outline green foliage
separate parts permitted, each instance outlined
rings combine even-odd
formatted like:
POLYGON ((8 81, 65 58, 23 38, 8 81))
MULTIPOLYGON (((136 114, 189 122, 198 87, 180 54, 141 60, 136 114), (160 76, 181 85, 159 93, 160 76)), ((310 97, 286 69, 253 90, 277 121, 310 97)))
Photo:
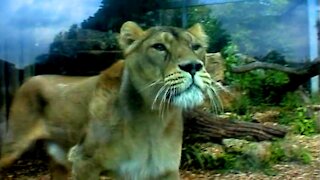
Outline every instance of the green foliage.
POLYGON ((219 168, 220 165, 221 167, 221 158, 217 157, 210 153, 206 153, 204 150, 203 145, 196 143, 197 144, 189 145, 185 145, 182 150, 182 155, 181 159, 182 163, 181 162, 181 167, 187 169, 214 169, 219 168))
MULTIPOLYGON (((120 28, 123 23, 129 20, 137 22, 140 25, 145 28, 152 26, 162 24, 160 25, 181 26, 181 9, 167 10, 161 10, 160 7, 164 5, 168 1, 156 1, 128 0, 120 1, 110 0, 112 1, 103 0, 102 3, 101 8, 97 11, 93 17, 90 17, 81 24, 83 29, 92 29, 102 31, 107 31, 118 32, 120 28), (166 16, 170 16, 166 14, 172 14, 168 20, 160 20, 160 12, 166 16), (170 11, 170 13, 166 13, 166 11, 170 11)), ((210 15, 212 10, 206 6, 199 7, 188 8, 188 27, 196 23, 201 23, 206 31, 210 39, 209 43, 208 52, 218 52, 222 50, 230 41, 230 37, 222 27, 221 23, 215 18, 210 15)))
POLYGON ((241 96, 232 104, 231 111, 239 115, 245 115, 249 114, 249 106, 251 105, 251 101, 248 96, 244 95, 241 96))
POLYGON ((286 161, 287 162, 291 161, 300 162, 305 164, 309 164, 311 162, 312 158, 311 153, 306 149, 296 145, 293 143, 289 141, 289 142, 280 141, 276 141, 272 143, 271 150, 271 156, 269 162, 271 164, 273 164, 286 161))
POLYGON ((236 151, 228 152, 224 152, 219 156, 217 156, 212 153, 208 152, 204 150, 204 144, 195 144, 193 145, 189 145, 185 146, 182 150, 181 167, 185 169, 192 169, 213 170, 211 169, 220 170, 252 170, 261 169, 264 165, 252 157, 246 155, 241 152, 234 152, 236 151))
POLYGON ((188 26, 190 26, 196 23, 201 23, 203 26, 210 39, 209 43, 208 52, 219 52, 226 46, 227 46, 231 39, 230 38, 225 29, 222 28, 222 25, 220 21, 213 17, 209 15, 212 14, 212 10, 206 6, 202 7, 189 8, 188 11, 188 26))
POLYGON ((295 112, 296 118, 295 116, 293 123, 292 121, 293 131, 296 133, 303 135, 312 135, 316 133, 316 125, 315 121, 316 117, 313 115, 310 117, 307 116, 307 108, 305 107, 297 108, 295 112))
POLYGON ((231 85, 238 88, 246 93, 246 94, 251 100, 252 105, 266 104, 277 104, 281 102, 282 98, 282 93, 279 93, 279 88, 288 82, 288 76, 284 73, 276 71, 270 70, 259 69, 244 73, 232 73, 232 67, 242 65, 247 62, 245 62, 239 59, 240 54, 238 49, 236 45, 231 44, 225 48, 223 53, 225 57, 226 61, 226 71, 227 69, 226 78, 226 82, 231 85))
POLYGON ((294 109, 302 106, 300 105, 304 105, 302 104, 304 103, 300 97, 297 93, 298 92, 288 92, 284 97, 281 102, 280 105, 286 109, 294 109))
POLYGON ((274 163, 278 162, 283 161, 285 160, 286 156, 285 152, 279 141, 275 141, 277 142, 272 143, 271 152, 270 163, 274 163))
POLYGON ((118 32, 120 28, 123 23, 130 20, 138 23, 143 26, 152 26, 156 24, 158 19, 158 15, 157 10, 167 1, 163 0, 156 0, 158 1, 150 0, 102 0, 101 7, 95 14, 93 17, 90 17, 81 24, 82 28, 87 29, 93 29, 102 31, 106 31, 111 30, 114 32, 118 32))
POLYGON ((309 115, 310 113, 306 107, 300 107, 296 108, 292 111, 285 111, 281 113, 280 117, 278 122, 281 124, 290 125, 292 128, 292 132, 296 134, 306 135, 308 136, 316 134, 316 116, 313 114, 309 115))
POLYGON ((77 51, 90 50, 117 50, 119 49, 117 41, 116 34, 111 31, 104 32, 79 28, 78 29, 77 25, 72 25, 67 32, 61 32, 55 36, 54 41, 50 45, 49 51, 53 54, 58 54, 67 56, 72 57, 76 56, 77 51))
POLYGON ((214 146, 214 144, 209 143, 203 144, 197 143, 192 145, 188 144, 183 147, 182 151, 181 168, 188 169, 195 170, 193 169, 209 170, 213 169, 217 170, 228 171, 262 171, 268 175, 272 175, 276 172, 271 167, 275 164, 282 162, 295 162, 307 164, 311 162, 312 158, 311 153, 306 149, 295 143, 290 140, 284 139, 286 140, 278 140, 273 142, 268 146, 263 146, 267 149, 261 150, 267 154, 263 155, 257 155, 251 152, 257 150, 257 143, 250 142, 239 149, 235 149, 228 147, 224 147, 223 152, 213 153, 207 150, 208 146, 214 146))
POLYGON ((260 160, 246 154, 242 154, 228 153, 223 157, 225 162, 224 167, 223 165, 224 170, 233 171, 249 171, 264 170, 265 168, 269 168, 269 164, 261 161, 260 160))
MULTIPOLYGON (((230 36, 224 28, 222 28, 222 23, 216 18, 210 15, 213 13, 211 8, 207 6, 198 6, 196 7, 191 7, 187 9, 187 13, 188 21, 186 26, 189 27, 196 23, 201 23, 209 38, 209 41, 208 52, 219 52, 231 41, 230 36)), ((162 15, 161 25, 175 26, 180 27, 182 26, 182 14, 181 9, 164 9, 166 10, 161 10, 162 15)))
POLYGON ((244 171, 251 170, 249 171, 261 170, 268 174, 271 172, 270 169, 272 165, 282 162, 300 162, 306 164, 310 163, 312 158, 311 153, 306 149, 292 143, 281 140, 272 142, 270 149, 267 150, 270 151, 270 156, 266 156, 263 158, 251 155, 244 152, 228 152, 224 157, 223 155, 225 161, 224 168, 227 169, 244 171))
POLYGON ((311 100, 313 104, 320 104, 320 93, 318 92, 319 93, 312 94, 312 96, 311 100))
POLYGON ((291 157, 296 158, 300 161, 305 164, 309 164, 312 160, 312 156, 310 152, 308 150, 301 148, 300 151, 296 152, 296 154, 292 154, 294 155, 291 157))
POLYGON ((232 72, 232 67, 235 66, 243 64, 239 59, 237 56, 238 52, 239 54, 239 50, 238 48, 235 44, 231 43, 223 49, 222 54, 224 56, 226 63, 226 70, 225 74, 226 82, 228 82, 230 84, 237 83, 237 76, 233 73, 232 72))

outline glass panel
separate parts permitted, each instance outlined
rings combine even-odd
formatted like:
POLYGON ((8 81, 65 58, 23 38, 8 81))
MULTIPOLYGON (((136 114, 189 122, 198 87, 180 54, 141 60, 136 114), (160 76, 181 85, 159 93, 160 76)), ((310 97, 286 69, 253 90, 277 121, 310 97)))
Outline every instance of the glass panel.
MULTIPOLYGON (((14 95, 24 82, 35 75, 52 74, 79 76, 86 76, 97 75, 123 56, 118 44, 117 39, 119 30, 123 23, 129 20, 137 22, 143 29, 158 25, 187 28, 196 23, 201 23, 210 39, 206 62, 211 58, 218 61, 213 63, 211 77, 218 82, 205 83, 218 86, 205 91, 224 91, 224 79, 231 79, 231 73, 223 70, 232 68, 230 64, 226 69, 224 61, 231 51, 234 64, 245 58, 241 65, 258 60, 264 62, 276 63, 286 67, 290 65, 298 67, 318 56, 320 48, 318 45, 320 32, 319 7, 320 0, 0 0, 0 7, 0 159, 2 148, 3 138, 8 129, 8 118, 14 95)), ((311 161, 308 153, 294 147, 289 157, 285 156, 287 144, 283 147, 276 143, 253 143, 249 150, 249 154, 241 154, 242 145, 246 146, 249 142, 245 140, 234 140, 230 145, 212 144, 210 137, 203 141, 211 141, 205 144, 196 143, 189 147, 184 146, 182 158, 184 165, 181 173, 184 179, 194 177, 227 178, 270 179, 274 172, 269 171, 269 164, 265 165, 263 161, 258 161, 256 157, 262 155, 269 156, 270 161, 299 159, 303 162, 311 161), (191 174, 187 169, 191 167, 200 169, 205 167, 211 170, 202 174, 191 174), (229 147, 232 154, 214 157, 208 156, 209 153, 224 153, 229 147), (220 174, 216 169, 229 170, 229 164, 239 169, 220 174), (262 151, 264 147, 276 148, 269 151, 262 151), (256 149, 262 150, 257 153, 256 149)), ((286 74, 259 69, 248 76, 244 75, 233 82, 243 85, 234 87, 234 94, 225 93, 227 104, 230 96, 230 104, 234 103, 226 117, 235 120, 255 121, 251 122, 240 123, 225 131, 224 124, 218 124, 222 127, 212 126, 208 129, 226 136, 239 136, 249 132, 250 137, 258 134, 264 138, 273 133, 284 134, 284 131, 275 131, 263 125, 276 122, 263 122, 257 125, 256 112, 265 107, 254 107, 258 105, 268 106, 271 98, 276 99, 283 89, 264 89, 262 85, 287 82, 289 78, 286 74), (268 103, 255 102, 249 99, 249 95, 256 96, 268 103), (247 109, 250 104, 254 113, 249 114, 247 109), (251 88, 252 92, 244 88, 251 88)), ((316 118, 310 111, 319 111, 319 106, 308 106, 301 108, 301 101, 296 101, 296 96, 307 99, 304 93, 283 97, 289 107, 284 108, 295 117, 289 117, 298 124, 293 127, 306 134, 315 134, 314 125, 308 120, 316 118)), ((26 155, 27 162, 20 161, 16 164, 18 169, 26 167, 28 173, 9 169, 7 179, 23 178, 31 176, 40 179, 48 179, 47 172, 47 159, 35 168, 28 168, 30 158, 33 166, 33 156, 26 155)), ((184 67, 185 71, 203 68, 203 64, 199 63, 191 66, 178 64, 174 70, 184 67)), ((35 98, 40 105, 41 113, 45 113, 45 102, 38 93, 35 98)), ((320 173, 312 167, 307 178, 312 179, 318 179, 320 173)), ((268 115, 272 118, 277 118, 285 113, 274 112, 272 107, 268 115)), ((172 99, 166 103, 164 95, 160 102, 165 104, 162 114, 172 106, 166 105, 171 103, 172 99)), ((80 96, 69 94, 75 101, 84 106, 80 96)), ((318 92, 319 78, 315 77, 316 83, 312 83, 311 87, 318 92)), ((162 89, 166 93, 174 89, 174 93, 169 98, 178 94, 176 88, 162 89)), ((68 131, 62 139, 73 140, 68 133, 73 133, 68 131)), ((199 44, 190 47, 195 55, 199 44)), ((63 116, 61 122, 54 124, 60 133, 60 124, 65 116, 63 116)), ((66 108, 74 107, 59 107, 57 115, 66 108)), ((283 170, 276 178, 284 177, 283 170)), ((160 44, 160 52, 167 49, 160 44)), ((202 121, 200 126, 206 126, 206 122, 202 121)), ((158 86, 157 81, 149 86, 158 86)), ((298 175, 301 171, 289 173, 298 175)), ((279 99, 277 106, 283 105, 279 99)), ((302 171, 309 165, 303 165, 302 171)), ((196 80, 192 79, 190 87, 196 80)), ((315 140, 307 138, 306 142, 315 140)), ((63 90, 64 84, 59 84, 63 90)), ((81 88, 77 93, 83 93, 81 88)), ((200 93, 199 97, 206 96, 200 93)), ((155 171, 160 168, 156 165, 155 171)), ((286 125, 291 126, 291 121, 286 125)), ((189 142, 193 142, 192 136, 189 142)), ((178 77, 175 81, 182 78, 178 77)), ((0 180, 2 175, 0 171, 0 180)))
POLYGON ((247 1, 235 3, 230 3, 221 5, 211 6, 212 16, 217 18, 221 22, 223 23, 222 27, 225 28, 230 35, 233 42, 234 42, 238 45, 241 52, 254 56, 262 57, 273 51, 275 51, 286 56, 286 60, 298 62, 308 57, 308 26, 307 1, 294 0, 288 1, 269 1, 247 1))

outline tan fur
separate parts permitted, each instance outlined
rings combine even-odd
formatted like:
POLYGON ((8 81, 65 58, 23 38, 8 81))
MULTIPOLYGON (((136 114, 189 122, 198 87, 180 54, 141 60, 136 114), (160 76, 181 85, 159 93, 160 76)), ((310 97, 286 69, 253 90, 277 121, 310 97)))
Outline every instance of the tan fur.
MULTIPOLYGON (((64 154, 59 152, 65 152, 72 146, 69 155, 69 159, 72 163, 72 175, 74 179, 98 179, 99 174, 103 171, 107 171, 118 179, 179 179, 179 169, 183 129, 182 110, 195 107, 203 102, 203 97, 215 95, 212 89, 213 80, 203 67, 207 42, 206 36, 199 23, 187 30, 170 27, 154 27, 144 31, 136 24, 132 22, 127 22, 122 26, 119 38, 119 43, 124 53, 125 61, 119 61, 110 68, 103 72, 99 76, 87 77, 39 76, 32 78, 22 86, 15 97, 11 111, 9 123, 9 131, 4 143, 0 167, 5 167, 12 163, 35 141, 39 139, 49 140, 48 147, 48 152, 58 164, 68 167, 69 165, 64 154)), ((59 174, 55 179, 62 178, 59 174)))
POLYGON ((207 53, 206 56, 206 69, 210 74, 212 78, 216 81, 221 82, 223 82, 225 78, 224 75, 224 73, 226 69, 225 61, 222 56, 221 53, 217 52, 219 53, 207 53))

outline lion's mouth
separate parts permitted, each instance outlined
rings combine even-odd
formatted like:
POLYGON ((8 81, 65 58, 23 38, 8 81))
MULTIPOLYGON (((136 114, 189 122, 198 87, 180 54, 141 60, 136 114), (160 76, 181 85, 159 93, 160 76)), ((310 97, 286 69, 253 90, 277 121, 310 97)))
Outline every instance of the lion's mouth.
POLYGON ((193 83, 192 84, 188 86, 188 87, 181 91, 175 92, 171 96, 171 98, 169 97, 170 102, 176 105, 185 109, 190 108, 192 108, 202 103, 204 99, 204 95, 200 87, 197 85, 193 83))
POLYGON ((193 83, 188 86, 188 87, 181 91, 175 91, 173 94, 174 97, 176 97, 186 94, 184 93, 188 93, 192 91, 201 91, 201 88, 197 85, 194 83, 193 83))

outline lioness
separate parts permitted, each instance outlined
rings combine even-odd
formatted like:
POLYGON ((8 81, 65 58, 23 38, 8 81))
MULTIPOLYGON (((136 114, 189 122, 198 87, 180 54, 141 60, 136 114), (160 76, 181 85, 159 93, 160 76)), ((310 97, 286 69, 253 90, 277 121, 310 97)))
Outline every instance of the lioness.
POLYGON ((206 96, 212 99, 215 95, 214 82, 204 68, 204 62, 207 44, 207 37, 200 24, 196 24, 187 30, 173 27, 153 27, 145 31, 132 21, 123 24, 119 37, 119 44, 124 53, 125 61, 120 61, 97 76, 89 77, 41 76, 33 77, 22 86, 17 93, 12 106, 9 122, 9 131, 4 143, 0 167, 5 167, 12 163, 34 142, 39 139, 44 139, 47 143, 47 151, 55 162, 52 175, 54 179, 66 178, 66 171, 63 167, 68 167, 66 153, 70 147, 74 146, 69 153, 69 158, 72 162, 72 175, 74 179, 98 179, 101 171, 107 171, 117 179, 179 179, 179 169, 183 126, 182 111, 200 105, 206 96))

